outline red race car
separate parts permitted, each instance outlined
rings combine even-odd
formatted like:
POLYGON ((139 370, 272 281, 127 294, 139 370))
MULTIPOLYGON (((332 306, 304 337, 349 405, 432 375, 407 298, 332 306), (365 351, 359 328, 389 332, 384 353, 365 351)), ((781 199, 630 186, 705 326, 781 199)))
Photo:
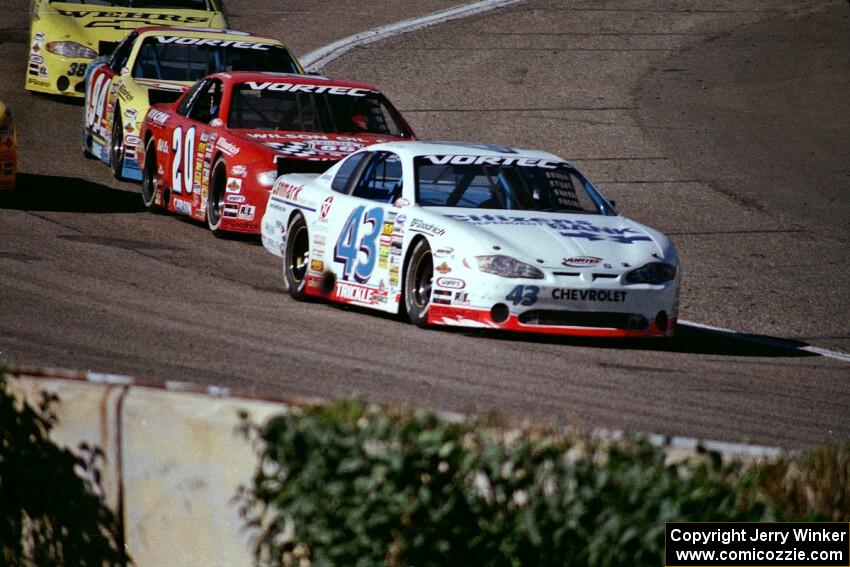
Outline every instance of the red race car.
POLYGON ((227 232, 258 234, 270 190, 277 177, 284 173, 321 173, 339 160, 367 145, 392 140, 413 139, 414 135, 409 125, 387 99, 372 86, 314 76, 274 73, 224 72, 207 76, 196 83, 174 103, 154 105, 146 115, 141 134, 144 150, 141 166, 143 177, 142 197, 147 210, 166 210, 205 221, 216 236, 227 232))

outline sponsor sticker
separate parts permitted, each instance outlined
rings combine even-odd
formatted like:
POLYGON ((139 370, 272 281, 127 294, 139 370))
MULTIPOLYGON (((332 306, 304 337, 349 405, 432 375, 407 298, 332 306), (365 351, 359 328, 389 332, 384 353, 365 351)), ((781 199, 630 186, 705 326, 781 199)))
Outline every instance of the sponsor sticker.
POLYGON ((504 157, 470 156, 463 155, 427 155, 422 158, 435 165, 482 165, 505 166, 535 167, 547 169, 555 169, 560 165, 566 165, 561 162, 535 158, 513 157, 514 156, 504 157))
POLYGON ((445 262, 443 262, 435 268, 439 273, 444 274, 450 273, 453 269, 445 262))
POLYGON ((241 151, 239 147, 223 138, 219 138, 217 146, 220 149, 226 154, 232 157, 236 155, 241 151))
POLYGON ((230 194, 225 197, 226 202, 233 203, 244 203, 246 200, 245 196, 239 195, 230 194))
POLYGON ((463 289, 465 286, 465 281, 461 279, 457 278, 445 277, 438 277, 435 282, 437 286, 450 289, 463 289))
POLYGON ((621 244, 630 244, 640 241, 651 241, 651 238, 630 227, 617 227, 599 226, 588 220, 581 220, 535 217, 529 217, 520 215, 512 216, 498 214, 494 215, 490 214, 476 215, 447 214, 446 216, 458 221, 480 226, 487 225, 547 226, 558 231, 561 236, 572 238, 585 239, 589 241, 609 241, 621 244))
POLYGON ((625 302, 628 291, 617 290, 595 289, 572 289, 558 288, 552 290, 552 296, 554 300, 575 301, 603 302, 620 303, 625 302))
POLYGON ((427 234, 434 236, 441 236, 445 234, 445 229, 437 225, 420 220, 422 219, 412 218, 410 225, 410 230, 427 234))
POLYGON ((330 197, 325 198, 322 203, 320 209, 320 219, 326 219, 331 209, 333 201, 333 196, 328 196, 330 197))
POLYGON ((238 218, 241 220, 253 220, 255 215, 256 207, 252 205, 242 204, 239 209, 238 218))
POLYGON ((174 208, 176 212, 186 215, 191 215, 191 205, 189 202, 179 199, 174 199, 174 208))
POLYGON ((368 304, 372 304, 376 303, 374 296, 376 291, 374 288, 357 284, 338 281, 336 287, 336 296, 341 299, 353 302, 368 304))
POLYGON ((585 267, 594 266, 600 263, 602 260, 601 258, 589 256, 583 256, 579 257, 572 257, 564 258, 561 263, 565 266, 574 267, 585 267))
POLYGON ((148 110, 147 119, 153 123, 160 126, 164 125, 169 120, 170 116, 168 113, 154 109, 148 110))
POLYGON ((232 177, 228 177, 225 189, 227 193, 241 193, 242 182, 243 180, 238 178, 232 177))
POLYGON ((266 43, 216 39, 212 38, 199 38, 171 36, 154 36, 158 43, 163 44, 191 45, 198 46, 231 47, 238 49, 248 49, 262 51, 267 51, 274 45, 266 43))
POLYGON ((366 89, 347 87, 323 85, 314 85, 287 83, 269 82, 258 82, 250 81, 246 83, 251 90, 263 90, 285 92, 300 92, 318 94, 325 93, 333 95, 343 95, 361 97, 366 95, 369 91, 366 89))
POLYGON ((313 258, 310 262, 310 269, 315 272, 320 272, 320 273, 324 271, 324 264, 322 260, 314 259, 313 258))
POLYGON ((239 164, 241 165, 235 165, 231 167, 231 174, 234 176, 245 177, 247 174, 247 166, 239 164))

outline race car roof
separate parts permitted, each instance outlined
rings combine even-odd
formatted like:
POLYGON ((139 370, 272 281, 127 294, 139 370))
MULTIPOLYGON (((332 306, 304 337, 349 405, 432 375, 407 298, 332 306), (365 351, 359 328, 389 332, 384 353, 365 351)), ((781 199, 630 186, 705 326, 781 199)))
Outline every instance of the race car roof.
POLYGON ((380 92, 377 88, 368 84, 344 80, 336 79, 315 75, 305 75, 289 73, 245 71, 227 71, 211 75, 211 77, 216 77, 233 83, 256 82, 293 83, 307 85, 321 85, 339 87, 345 87, 380 92))
POLYGON ((140 36, 144 34, 155 34, 191 37, 220 38, 247 40, 261 40, 282 45, 281 41, 270 36, 229 29, 206 29, 176 26, 146 26, 141 27, 136 30, 140 36))
POLYGON ((391 151, 400 155, 411 157, 426 155, 454 155, 513 158, 524 157, 569 163, 568 161, 556 155, 543 151, 503 146, 492 144, 481 144, 462 142, 440 141, 394 141, 371 145, 368 150, 381 151, 391 151))

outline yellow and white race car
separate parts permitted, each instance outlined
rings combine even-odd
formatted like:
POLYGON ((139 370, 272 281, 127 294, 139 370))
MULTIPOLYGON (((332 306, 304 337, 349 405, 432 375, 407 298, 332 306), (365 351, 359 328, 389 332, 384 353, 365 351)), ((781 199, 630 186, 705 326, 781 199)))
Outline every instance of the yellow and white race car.
POLYGON ((99 55, 108 55, 129 32, 143 26, 162 25, 217 29, 227 28, 227 21, 217 0, 33 0, 30 34, 30 50, 25 85, 26 90, 43 93, 76 97, 84 97, 84 77, 91 62, 99 55))
POLYGON ((0 102, 0 189, 15 189, 17 161, 15 124, 10 110, 6 107, 4 103, 0 102))
POLYGON ((118 45, 110 56, 98 58, 89 66, 85 86, 85 107, 81 142, 84 156, 97 158, 111 166, 113 174, 117 179, 142 180, 138 155, 143 149, 139 137, 141 125, 152 104, 173 102, 194 83, 208 74, 235 71, 251 71, 300 74, 305 71, 281 41, 273 38, 232 30, 199 30, 179 27, 142 27, 132 32, 118 45))

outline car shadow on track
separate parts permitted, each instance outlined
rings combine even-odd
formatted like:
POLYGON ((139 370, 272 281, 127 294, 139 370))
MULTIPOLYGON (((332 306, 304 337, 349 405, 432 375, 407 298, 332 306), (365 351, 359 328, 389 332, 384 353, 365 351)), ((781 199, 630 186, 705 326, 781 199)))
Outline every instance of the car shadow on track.
MULTIPOLYGON (((804 342, 771 336, 709 329, 679 322, 674 337, 643 339, 593 338, 536 334, 442 326, 429 326, 428 331, 505 341, 620 350, 634 350, 746 357, 767 357, 800 358, 821 356, 816 353, 799 349, 810 345, 804 342)), ((319 299, 311 299, 317 303, 322 303, 335 308, 398 323, 401 319, 396 315, 384 313, 357 306, 326 302, 319 299)))
POLYGON ((818 354, 799 349, 810 345, 806 343, 777 337, 754 334, 708 329, 679 322, 674 337, 666 339, 604 339, 573 337, 566 337, 485 331, 476 334, 499 340, 512 340, 538 343, 624 350, 641 350, 696 354, 753 357, 776 357, 795 358, 819 356, 818 354))
POLYGON ((0 208, 30 211, 89 213, 133 213, 146 212, 139 193, 116 189, 78 178, 21 173, 17 177, 16 190, 0 192, 0 208))

